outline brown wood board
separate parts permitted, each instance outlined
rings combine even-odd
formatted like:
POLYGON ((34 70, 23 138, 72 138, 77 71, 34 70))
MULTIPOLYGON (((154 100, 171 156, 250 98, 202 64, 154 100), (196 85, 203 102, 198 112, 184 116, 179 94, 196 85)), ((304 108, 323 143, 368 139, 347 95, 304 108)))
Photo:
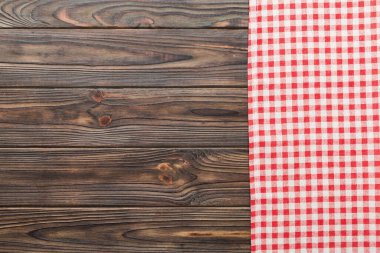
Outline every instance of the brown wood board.
POLYGON ((247 39, 247 30, 203 29, 199 30, 189 29, 167 29, 161 30, 133 29, 63 29, 58 30, 44 29, 2 29, 0 33, 0 87, 62 87, 66 88, 75 87, 207 87, 246 87, 247 39))
POLYGON ((189 252, 241 253, 250 251, 249 174, 248 167, 247 86, 247 50, 248 0, 31 0, 0 0, 0 253, 39 252, 91 253, 136 252, 189 252))
POLYGON ((187 0, 185 1, 171 0, 60 0, 4 0, 0 2, 0 27, 11 28, 29 27, 33 28, 37 27, 42 28, 64 28, 77 27, 86 28, 91 27, 108 28, 112 27, 127 28, 230 28, 246 28, 248 24, 248 0, 187 0))
POLYGON ((90 89, 7 89, 0 92, 0 146, 6 147, 156 147, 247 147, 246 96, 245 89, 185 89, 173 88, 171 89, 107 89, 100 90, 90 89))
POLYGON ((249 202, 248 163, 248 157, 246 149, 116 149, 112 148, 80 149, 55 148, 43 149, 16 149, 0 149, 0 206, 151 206, 248 206, 249 202))
POLYGON ((123 252, 146 253, 167 252, 171 253, 213 252, 217 253, 224 252, 244 253, 249 251, 250 232, 249 219, 249 208, 228 208, 206 207, 196 208, 192 207, 186 208, 144 208, 121 208, 117 209, 103 208, 80 208, 76 209, 64 208, 45 209, 41 208, 9 209, 0 208, 0 253, 17 253, 21 252, 38 253, 58 252, 71 253, 94 252, 106 253, 111 252, 119 253, 123 252))

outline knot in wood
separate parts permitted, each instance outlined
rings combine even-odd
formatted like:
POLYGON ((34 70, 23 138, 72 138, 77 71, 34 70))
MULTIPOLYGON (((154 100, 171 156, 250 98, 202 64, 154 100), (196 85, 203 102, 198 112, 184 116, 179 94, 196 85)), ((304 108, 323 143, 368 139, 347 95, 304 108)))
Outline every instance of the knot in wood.
POLYGON ((98 120, 99 126, 104 127, 105 127, 111 124, 112 120, 112 119, 111 115, 104 115, 98 118, 98 120))
POLYGON ((104 92, 100 90, 96 90, 96 91, 91 92, 91 97, 95 102, 100 103, 104 100, 104 92))
POLYGON ((161 182, 166 185, 172 185, 173 183, 181 178, 181 176, 183 176, 187 173, 179 172, 182 170, 187 168, 189 164, 186 160, 185 160, 181 158, 179 159, 172 159, 166 162, 163 162, 157 165, 156 169, 157 169, 162 172, 161 173, 158 177, 161 182))
POLYGON ((172 185, 173 183, 173 177, 171 175, 163 174, 164 175, 159 175, 159 180, 165 184, 166 185, 172 185))

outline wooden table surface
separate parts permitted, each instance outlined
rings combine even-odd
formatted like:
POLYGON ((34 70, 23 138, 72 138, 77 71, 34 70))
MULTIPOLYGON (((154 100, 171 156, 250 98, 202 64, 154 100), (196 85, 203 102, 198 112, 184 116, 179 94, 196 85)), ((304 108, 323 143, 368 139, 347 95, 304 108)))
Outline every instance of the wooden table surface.
POLYGON ((250 238, 246 70, 247 47, 248 0, 0 0, 0 253, 47 252, 81 253, 86 252, 145 252, 229 252, 233 253, 250 252, 250 238))

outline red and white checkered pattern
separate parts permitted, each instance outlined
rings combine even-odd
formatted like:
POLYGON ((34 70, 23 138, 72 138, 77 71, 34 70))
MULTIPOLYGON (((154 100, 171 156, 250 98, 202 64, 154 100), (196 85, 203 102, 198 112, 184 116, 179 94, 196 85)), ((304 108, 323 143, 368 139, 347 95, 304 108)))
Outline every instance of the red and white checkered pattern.
POLYGON ((250 153, 252 252, 327 252, 331 253, 380 252, 380 145, 379 122, 380 0, 272 0, 250 0, 249 67, 249 119, 250 153))

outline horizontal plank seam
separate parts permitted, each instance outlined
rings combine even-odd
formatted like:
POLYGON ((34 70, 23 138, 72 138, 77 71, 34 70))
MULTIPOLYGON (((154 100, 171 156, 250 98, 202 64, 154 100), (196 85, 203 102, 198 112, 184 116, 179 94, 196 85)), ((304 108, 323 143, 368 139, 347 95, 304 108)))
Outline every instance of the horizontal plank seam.
MULTIPOLYGON (((214 146, 178 146, 170 145, 162 147, 162 146, 159 147, 150 145, 148 146, 142 146, 144 145, 138 146, 90 146, 92 147, 86 146, 66 146, 58 145, 60 146, 54 145, 44 145, 40 146, 36 145, 25 146, 21 145, 14 145, 10 146, 0 146, 0 149, 40 149, 46 148, 47 149, 57 148, 72 149, 87 149, 91 148, 98 149, 194 149, 217 149, 220 147, 216 145, 214 146)), ((221 148, 228 149, 248 149, 248 141, 247 139, 247 144, 243 146, 230 145, 225 145, 221 148)), ((248 124, 247 127, 248 129, 248 124)))
MULTIPOLYGON (((99 150, 106 149, 127 150, 149 150, 147 149, 154 150, 166 150, 170 149, 189 150, 206 150, 204 149, 213 150, 244 150, 248 152, 248 146, 246 147, 206 147, 208 146, 202 147, 177 147, 173 148, 167 147, 136 147, 138 148, 126 147, 121 148, 115 147, 82 147, 63 147, 59 146, 59 147, 52 148, 46 147, 40 147, 35 149, 50 151, 72 150, 99 150)), ((6 150, 23 150, 21 151, 27 150, 23 147, 0 147, 0 152, 6 150)), ((31 148, 26 148, 29 149, 33 149, 33 147, 31 148)))
MULTIPOLYGON (((38 88, 39 89, 50 89, 63 90, 82 89, 86 89, 81 87, 84 87, 82 86, 80 87, 72 87, 74 88, 68 87, 59 88, 57 87, 48 87, 38 88)), ((137 87, 111 87, 109 88, 105 86, 100 87, 92 86, 92 88, 103 89, 137 89, 137 87)), ((11 90, 20 90, 29 89, 31 90, 36 89, 36 87, 31 87, 29 86, 28 88, 14 87, 9 87, 6 89, 11 90)), ((138 88, 141 89, 160 90, 162 90, 162 87, 158 87, 156 86, 150 87, 142 86, 138 88)), ((213 87, 216 89, 238 89, 240 88, 234 87, 229 87, 219 86, 217 87, 213 87)), ((178 89, 182 88, 181 86, 175 87, 170 86, 165 88, 172 89, 178 89)), ((191 87, 188 88, 191 89, 191 87)), ((192 88, 195 89, 197 88, 192 88)))
POLYGON ((79 209, 102 209, 106 210, 113 209, 111 210, 122 209, 151 209, 166 208, 185 209, 183 210, 192 209, 200 209, 204 208, 221 209, 238 209, 245 208, 249 209, 250 208, 249 203, 245 206, 210 206, 206 205, 198 206, 192 205, 194 206, 129 206, 131 207, 126 206, 104 205, 91 205, 71 206, 59 205, 45 206, 47 205, 41 206, 30 205, 20 206, 15 205, 9 206, 0 206, 0 210, 3 209, 3 210, 10 209, 20 209, 18 210, 27 209, 52 209, 50 210, 57 209, 74 209, 72 210, 79 209))
POLYGON ((30 89, 30 90, 41 89, 49 90, 56 89, 68 90, 83 89, 105 89, 109 90, 118 89, 161 89, 159 90, 166 89, 247 89, 247 85, 202 85, 197 85, 169 86, 165 85, 161 86, 155 85, 153 86, 84 86, 76 87, 54 86, 0 86, 0 90, 21 90, 21 89, 25 90, 30 89))
POLYGON ((107 27, 29 27, 25 26, 27 27, 0 27, 0 30, 18 30, 22 29, 35 30, 76 30, 80 29, 85 30, 93 29, 100 30, 107 30, 111 29, 118 30, 247 30, 249 26, 239 27, 157 27, 153 28, 145 27, 147 28, 141 27, 111 27, 113 26, 107 27))

